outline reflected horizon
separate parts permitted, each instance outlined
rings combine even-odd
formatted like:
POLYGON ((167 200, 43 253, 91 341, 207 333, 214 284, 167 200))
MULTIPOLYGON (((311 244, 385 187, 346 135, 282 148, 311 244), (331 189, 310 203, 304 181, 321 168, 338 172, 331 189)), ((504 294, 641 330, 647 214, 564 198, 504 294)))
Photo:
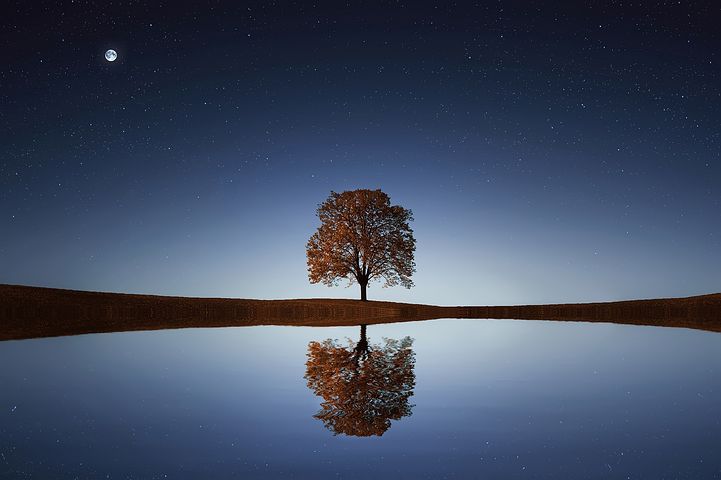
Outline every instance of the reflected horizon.
POLYGON ((351 342, 334 341, 331 352, 345 361, 364 354, 361 327, 256 327, 113 333, 0 343, 0 374, 0 453, 0 478, 163 478, 269 478, 338 476, 357 479, 390 475, 399 478, 443 477, 538 478, 713 478, 721 467, 715 447, 721 442, 721 336, 702 331, 607 324, 446 319, 434 321, 367 326, 368 358, 387 338, 399 343, 378 364, 384 372, 394 358, 412 367, 402 382, 381 381, 354 398, 353 383, 344 379, 330 387, 342 390, 342 398, 376 401, 378 391, 391 392, 369 416, 365 407, 354 410, 342 401, 330 407, 331 417, 348 412, 349 426, 337 422, 326 425, 321 415, 325 399, 308 386, 309 344, 350 337, 351 342), (397 355, 404 337, 414 339, 405 357, 397 355))

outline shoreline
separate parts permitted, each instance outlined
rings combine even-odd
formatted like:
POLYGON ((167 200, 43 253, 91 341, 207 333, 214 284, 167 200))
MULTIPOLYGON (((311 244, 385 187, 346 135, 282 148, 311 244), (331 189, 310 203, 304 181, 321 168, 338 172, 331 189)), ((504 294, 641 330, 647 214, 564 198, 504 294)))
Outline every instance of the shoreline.
POLYGON ((574 321, 689 328, 721 333, 721 293, 689 297, 588 303, 502 306, 440 306, 391 302, 336 299, 257 300, 247 299, 179 297, 83 291, 13 285, 0 285, 0 340, 13 340, 96 333, 170 329, 272 325, 295 326, 347 326, 449 318, 462 319, 498 319, 574 321))

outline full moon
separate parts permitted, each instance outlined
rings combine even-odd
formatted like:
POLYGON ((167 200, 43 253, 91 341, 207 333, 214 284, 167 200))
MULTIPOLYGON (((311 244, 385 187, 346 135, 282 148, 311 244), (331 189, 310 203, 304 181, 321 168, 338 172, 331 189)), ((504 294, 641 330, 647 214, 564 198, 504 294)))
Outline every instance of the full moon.
POLYGON ((107 61, 112 62, 116 60, 117 58, 117 53, 114 49, 110 49, 106 51, 104 56, 107 61))

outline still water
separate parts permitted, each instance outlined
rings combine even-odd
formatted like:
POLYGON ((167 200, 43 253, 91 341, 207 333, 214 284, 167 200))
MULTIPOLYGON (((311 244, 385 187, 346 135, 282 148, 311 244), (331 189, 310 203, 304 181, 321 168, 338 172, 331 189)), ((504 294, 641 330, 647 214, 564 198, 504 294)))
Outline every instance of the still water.
POLYGON ((359 327, 253 327, 136 332, 0 342, 0 478, 109 479, 284 478, 549 478, 690 479, 721 478, 721 334, 683 329, 597 324, 493 320, 437 320, 421 322, 368 326, 365 339, 359 327))

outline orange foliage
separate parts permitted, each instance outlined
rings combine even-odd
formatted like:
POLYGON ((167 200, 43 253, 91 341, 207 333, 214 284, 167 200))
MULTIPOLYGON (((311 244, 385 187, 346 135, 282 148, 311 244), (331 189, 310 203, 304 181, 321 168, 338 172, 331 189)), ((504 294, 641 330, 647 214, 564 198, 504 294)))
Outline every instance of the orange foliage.
POLYGON ((414 286, 411 277, 415 270, 414 254, 416 242, 409 224, 413 219, 411 210, 391 204, 389 196, 380 190, 359 189, 340 193, 332 192, 326 201, 319 205, 317 212, 321 225, 307 243, 307 259, 309 279, 312 283, 323 283, 331 287, 344 278, 361 285, 361 298, 365 300, 366 287, 369 281, 380 279, 385 281, 384 286, 402 285, 407 288, 414 286))
POLYGON ((364 334, 355 349, 352 344, 346 349, 330 339, 320 342, 309 342, 305 378, 309 387, 317 395, 322 397, 321 409, 314 417, 321 420, 327 428, 336 434, 355 436, 381 436, 391 426, 391 420, 398 420, 411 414, 412 407, 409 403, 415 384, 415 357, 410 336, 400 340, 384 339, 385 345, 369 347, 364 334))

